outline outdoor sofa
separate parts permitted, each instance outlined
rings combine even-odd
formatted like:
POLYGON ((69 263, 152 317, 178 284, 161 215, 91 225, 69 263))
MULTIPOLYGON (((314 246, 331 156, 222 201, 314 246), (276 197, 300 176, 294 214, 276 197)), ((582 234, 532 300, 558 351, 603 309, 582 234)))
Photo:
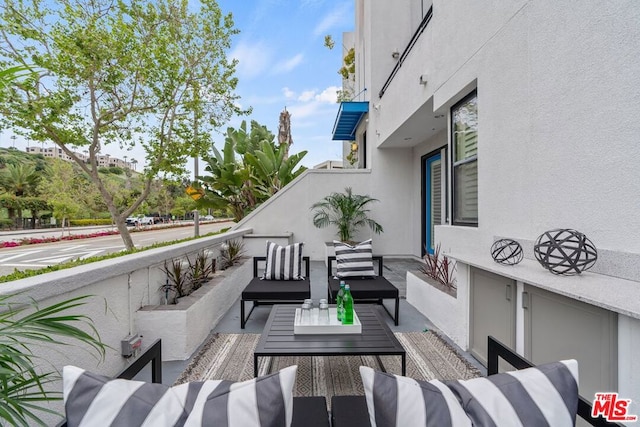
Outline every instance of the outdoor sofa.
MULTIPOLYGON (((499 374, 498 367, 500 357, 519 371, 529 368, 538 368, 548 376, 555 385, 559 384, 566 385, 566 379, 555 377, 551 367, 562 362, 536 366, 494 338, 488 336, 488 377, 472 379, 467 381, 483 381, 488 380, 493 384, 488 388, 482 389, 476 384, 479 393, 490 395, 495 387, 500 388, 499 399, 488 401, 497 405, 498 413, 504 413, 504 408, 500 408, 500 399, 505 395, 512 399, 510 404, 522 402, 522 407, 513 406, 524 426, 548 425, 534 421, 536 415, 553 413, 554 402, 546 402, 542 412, 526 399, 522 399, 514 383, 519 387, 529 379, 528 374, 517 381, 512 380, 518 373, 510 377, 505 377, 511 374, 499 374)), ((371 427, 366 396, 331 396, 331 415, 332 427, 371 427)), ((598 427, 613 426, 623 427, 619 424, 610 422, 601 417, 593 418, 591 403, 577 394, 577 383, 573 392, 567 387, 561 399, 557 399, 557 406, 564 410, 567 401, 572 401, 576 410, 575 414, 590 425, 598 427)), ((393 397, 394 393, 388 393, 383 382, 376 382, 377 392, 368 391, 365 383, 365 392, 372 394, 371 401, 379 406, 383 401, 382 417, 378 425, 387 425, 384 421, 384 411, 392 413, 398 406, 393 397)), ((472 420, 472 425, 495 425, 491 422, 483 423, 482 418, 486 415, 482 409, 478 410, 477 399, 469 395, 461 405, 472 420)), ((427 418, 435 425, 448 425, 436 422, 440 409, 426 403, 427 418)), ((417 394, 427 395, 424 386, 416 388, 417 394)), ((499 421, 497 426, 510 425, 510 422, 499 421)), ((565 425, 553 419, 549 425, 565 425)), ((402 397, 409 399, 406 390, 402 397)), ((433 393, 429 397, 435 402, 433 393)), ((411 418, 415 420, 414 412, 411 418)), ((391 416, 395 420, 400 418, 391 416)))
MULTIPOLYGON (((396 425, 395 420, 402 420, 403 413, 398 412, 400 407, 397 390, 403 387, 403 401, 424 402, 422 410, 429 412, 427 416, 439 426, 447 425, 436 420, 442 416, 469 418, 478 417, 477 398, 462 399, 462 406, 454 396, 452 401, 447 401, 442 395, 438 396, 439 388, 432 386, 432 382, 419 384, 408 378, 374 371, 370 368, 360 367, 366 396, 331 396, 331 416, 329 420, 325 397, 292 397, 292 427, 328 427, 330 420, 333 427, 362 427, 371 426, 367 399, 376 409, 372 410, 379 426, 396 425), (393 419, 393 423, 385 422, 385 415, 393 419), (455 413, 456 404, 460 409, 461 413, 455 413), (407 391, 407 384, 415 389, 407 391), (382 415, 378 418, 378 409, 382 415)), ((491 383, 491 388, 477 388, 481 393, 493 393, 492 388, 501 388, 501 392, 496 393, 499 397, 508 396, 519 417, 539 416, 544 411, 546 418, 563 411, 566 420, 575 421, 575 414, 594 426, 620 426, 600 418, 591 418, 591 404, 577 394, 577 382, 571 383, 575 376, 568 367, 573 366, 577 372, 577 362, 571 360, 536 366, 518 355, 495 339, 488 337, 488 369, 489 377, 472 379, 476 384, 491 383), (543 408, 531 408, 533 399, 522 399, 517 388, 510 388, 514 383, 520 387, 532 378, 532 372, 546 372, 553 387, 557 387, 560 394, 555 396, 542 390, 544 402, 533 401, 533 406, 541 404, 543 408), (533 371, 519 377, 520 371, 510 374, 498 374, 498 363, 500 357, 519 370, 533 371), (521 401, 523 407, 517 407, 521 401)), ((65 378, 65 406, 70 422, 64 421, 58 427, 73 427, 78 425, 78 415, 73 412, 87 410, 87 402, 101 391, 102 383, 94 383, 98 380, 112 380, 89 373, 90 383, 74 403, 73 391, 66 390, 68 378, 65 378)), ((158 339, 154 344, 137 358, 118 378, 131 379, 148 364, 152 364, 152 383, 162 382, 161 361, 161 343, 158 339)), ((125 419, 122 425, 133 426, 142 424, 133 420, 138 415, 146 416, 149 411, 148 401, 160 402, 161 392, 166 391, 166 387, 159 384, 147 384, 139 389, 149 394, 149 399, 130 399, 137 407, 129 408, 130 419, 125 419), (154 396, 148 391, 154 386, 164 387, 154 396)), ((203 413, 202 426, 211 425, 210 420, 219 414, 203 413)), ((403 426, 415 425, 415 412, 409 411, 410 422, 398 421, 403 426)), ((158 408, 169 411, 172 402, 162 401, 158 408)), ((495 411, 500 415, 504 413, 499 400, 489 402, 497 404, 495 411)), ((232 411, 224 400, 220 411, 232 411)), ((529 418, 523 425, 540 425, 529 418)), ((454 426, 471 425, 471 420, 468 424, 453 422, 454 426)), ((118 400, 118 390, 111 390, 115 395, 114 400, 118 400)), ((201 383, 188 383, 188 387, 197 386, 201 383)), ((551 425, 567 425, 557 423, 553 419, 551 425)), ((506 425, 501 418, 497 425, 506 425)), ((475 425, 494 425, 480 422, 475 425)), ((123 391, 129 387, 125 383, 123 391)))

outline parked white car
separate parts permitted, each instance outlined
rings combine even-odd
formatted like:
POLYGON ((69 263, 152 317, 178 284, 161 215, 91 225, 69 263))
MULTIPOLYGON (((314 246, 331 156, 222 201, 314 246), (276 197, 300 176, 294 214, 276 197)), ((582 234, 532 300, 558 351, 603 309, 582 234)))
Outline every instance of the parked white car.
POLYGON ((154 223, 154 219, 153 217, 143 216, 139 216, 135 217, 128 217, 126 220, 127 225, 132 226, 153 225, 154 223))

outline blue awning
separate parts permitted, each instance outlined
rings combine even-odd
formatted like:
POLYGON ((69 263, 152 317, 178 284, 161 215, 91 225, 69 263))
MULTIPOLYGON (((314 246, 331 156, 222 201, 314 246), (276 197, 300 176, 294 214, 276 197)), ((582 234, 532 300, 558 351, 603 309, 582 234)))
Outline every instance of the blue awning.
POLYGON ((332 140, 337 140, 350 141, 355 140, 355 132, 362 118, 368 111, 369 102, 342 102, 334 124, 332 140))

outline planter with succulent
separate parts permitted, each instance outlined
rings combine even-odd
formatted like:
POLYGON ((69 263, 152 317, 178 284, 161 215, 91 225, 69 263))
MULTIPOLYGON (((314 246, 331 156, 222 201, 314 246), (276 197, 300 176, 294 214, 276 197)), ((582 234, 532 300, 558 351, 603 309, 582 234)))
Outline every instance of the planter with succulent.
POLYGON ((181 298, 188 296, 201 287, 207 282, 216 271, 216 266, 217 262, 214 256, 210 261, 205 251, 200 251, 195 256, 193 260, 187 256, 186 260, 178 259, 173 259, 170 263, 165 262, 164 267, 160 269, 166 274, 165 283, 159 288, 163 293, 165 304, 174 304, 181 298))
POLYGON ((135 321, 138 332, 151 342, 159 338, 163 340, 163 360, 186 360, 197 349, 220 319, 233 305, 244 288, 240 285, 248 283, 252 277, 251 263, 245 258, 240 259, 236 258, 232 265, 223 270, 217 270, 215 274, 209 276, 201 286, 187 295, 177 299, 176 304, 164 304, 143 306, 136 312, 135 321))
POLYGON ((441 249, 439 244, 435 247, 433 255, 428 253, 423 257, 424 263, 419 270, 425 277, 425 281, 432 285, 436 288, 454 297, 457 295, 456 279, 455 277, 456 263, 446 256, 441 254, 441 249))
POLYGON ((252 270, 243 255, 244 247, 242 240, 230 240, 221 245, 218 259, 210 253, 200 252, 192 259, 187 256, 185 260, 177 259, 166 265, 163 270, 166 275, 166 283, 160 288, 169 304, 144 306, 136 312, 137 331, 151 342, 158 338, 163 339, 163 360, 185 360, 199 346, 219 320, 231 307, 240 295, 243 287, 238 285, 248 283, 252 276, 252 270))
POLYGON ((245 252, 244 248, 244 244, 242 240, 236 239, 225 242, 221 245, 220 258, 220 265, 223 270, 234 265, 241 259, 245 252))

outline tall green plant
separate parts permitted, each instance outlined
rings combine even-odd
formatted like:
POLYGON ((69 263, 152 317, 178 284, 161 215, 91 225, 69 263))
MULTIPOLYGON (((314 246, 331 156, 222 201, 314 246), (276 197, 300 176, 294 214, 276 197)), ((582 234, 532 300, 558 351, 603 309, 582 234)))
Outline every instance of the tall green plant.
POLYGON ((276 147, 274 140, 275 136, 265 127, 255 121, 251 121, 251 130, 247 133, 247 124, 244 120, 238 129, 228 128, 225 137, 225 142, 222 152, 213 146, 213 155, 205 159, 207 165, 205 169, 211 175, 197 177, 205 190, 205 196, 198 201, 198 206, 202 208, 228 209, 237 222, 258 206, 307 169, 302 166, 298 167, 299 163, 306 154, 306 150, 287 157, 286 143, 276 147))
POLYGON ((45 425, 39 413, 57 413, 45 407, 41 403, 63 399, 61 392, 47 390, 47 385, 61 378, 57 372, 47 370, 43 360, 33 353, 31 347, 35 345, 53 346, 58 345, 68 345, 72 342, 84 344, 99 355, 100 359, 104 358, 106 346, 100 341, 98 333, 89 317, 71 312, 85 304, 86 296, 72 298, 44 308, 39 308, 35 302, 25 305, 22 301, 10 302, 16 295, 0 295, 0 420, 14 426, 45 425))
POLYGON ((273 195, 306 170, 304 166, 299 167, 295 170, 302 158, 307 154, 306 150, 287 157, 288 144, 281 144, 277 149, 272 142, 264 141, 260 145, 260 149, 256 151, 252 154, 248 152, 245 156, 246 163, 252 167, 252 179, 255 184, 255 188, 261 195, 267 198, 273 195))
POLYGON ((358 229, 364 226, 368 227, 377 234, 383 233, 383 227, 368 216, 370 211, 367 207, 370 203, 378 200, 367 195, 358 195, 353 193, 351 187, 346 187, 344 193, 340 193, 334 192, 312 205, 310 209, 314 210, 313 217, 313 224, 319 228, 324 228, 330 226, 334 226, 337 228, 339 239, 345 242, 351 241, 358 229))

